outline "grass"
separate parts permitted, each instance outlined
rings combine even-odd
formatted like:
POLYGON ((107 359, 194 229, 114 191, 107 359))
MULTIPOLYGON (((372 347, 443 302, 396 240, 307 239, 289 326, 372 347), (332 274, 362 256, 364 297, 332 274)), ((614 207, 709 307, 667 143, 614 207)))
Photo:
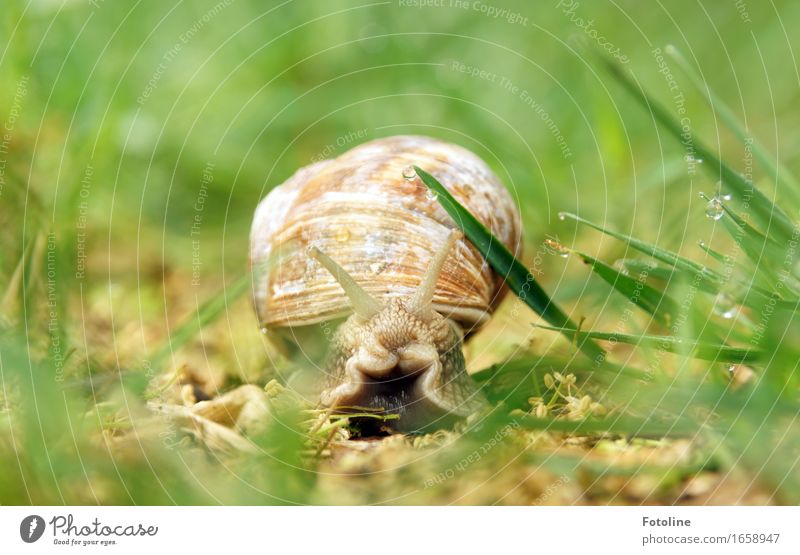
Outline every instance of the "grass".
MULTIPOLYGON (((61 9, 13 0, 0 16, 2 34, 0 118, 14 127, 0 152, 2 330, 0 360, 0 503, 4 504, 609 503, 799 503, 799 283, 796 265, 800 198, 792 149, 796 84, 785 65, 787 50, 770 6, 749 5, 753 22, 747 28, 720 5, 704 8, 726 44, 694 12, 674 11, 675 29, 633 4, 622 20, 612 6, 580 6, 632 59, 624 65, 566 41, 577 31, 559 9, 542 8, 528 27, 444 10, 417 11, 347 1, 274 7, 238 0, 185 41, 187 30, 217 4, 198 0, 174 6, 66 5, 61 9), (522 212, 526 251, 516 260, 471 219, 423 167, 416 171, 517 296, 509 295, 492 320, 465 348, 470 369, 493 406, 455 429, 419 436, 352 441, 347 418, 333 418, 286 386, 294 372, 313 366, 304 356, 286 357, 274 334, 259 332, 248 296, 247 237, 254 206, 267 190, 319 156, 334 156, 368 139, 397 133, 426 133, 462 144, 486 159, 509 188, 522 212), (685 37, 681 47, 661 47, 682 91, 693 126, 688 136, 651 49, 676 42, 685 37), (247 402, 231 401, 221 426, 202 398, 226 399, 248 390, 247 402), (740 79, 760 66, 768 79, 740 79), (732 69, 716 62, 732 53, 732 69)), ((800 16, 788 2, 778 7, 787 26, 800 16)), ((528 15, 531 7, 520 1, 510 7, 528 15)))

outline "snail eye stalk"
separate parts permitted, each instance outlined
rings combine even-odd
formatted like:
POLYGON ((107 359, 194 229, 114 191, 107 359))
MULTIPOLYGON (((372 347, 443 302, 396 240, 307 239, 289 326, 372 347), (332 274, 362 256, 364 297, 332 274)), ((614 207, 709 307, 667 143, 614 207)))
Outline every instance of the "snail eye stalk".
POLYGON ((429 266, 423 278, 421 283, 411 298, 408 305, 411 311, 418 314, 425 314, 430 310, 437 282, 441 274, 445 262, 453 250, 457 241, 463 236, 458 230, 451 230, 447 237, 444 246, 436 253, 429 266))
POLYGON ((363 319, 369 319, 376 315, 381 309, 380 303, 375 299, 365 290, 338 264, 316 247, 310 247, 309 252, 310 256, 317 260, 336 280, 340 284, 351 303, 356 314, 363 319))

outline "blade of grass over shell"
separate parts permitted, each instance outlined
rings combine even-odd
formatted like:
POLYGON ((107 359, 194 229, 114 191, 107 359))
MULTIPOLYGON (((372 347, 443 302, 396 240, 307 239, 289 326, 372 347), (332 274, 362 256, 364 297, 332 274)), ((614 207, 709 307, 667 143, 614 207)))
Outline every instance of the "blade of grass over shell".
POLYGON ((672 318, 676 317, 679 312, 676 303, 663 292, 639 280, 635 279, 588 255, 578 251, 574 251, 584 262, 591 267, 592 271, 628 300, 643 310, 649 313, 661 323, 668 326, 672 318))
POLYGON ((152 367, 156 369, 173 353, 191 340, 205 327, 222 315, 227 307, 247 290, 251 283, 251 277, 250 273, 245 273, 226 286, 199 305, 193 315, 189 317, 168 334, 167 340, 157 349, 151 360, 152 367))
MULTIPOLYGON (((426 186, 436 193, 440 204, 498 274, 503 277, 511 290, 525 303, 550 324, 566 329, 577 329, 577 327, 569 318, 550 298, 530 273, 497 238, 465 208, 461 205, 437 179, 419 167, 413 166, 417 174, 426 186)), ((582 352, 593 358, 604 355, 604 351, 595 344, 591 341, 582 343, 582 352)), ((570 334, 564 333, 567 337, 571 338, 570 334)))
POLYGON ((694 157, 704 160, 703 166, 721 180, 739 200, 747 201, 752 208, 754 216, 765 229, 772 233, 783 242, 792 238, 793 223, 782 209, 774 203, 750 181, 725 163, 710 149, 703 144, 691 131, 685 133, 680 122, 663 107, 646 93, 619 64, 596 52, 600 61, 621 86, 626 90, 682 145, 689 144, 694 148, 694 157))
POLYGON ((715 94, 713 90, 675 45, 667 45, 664 51, 678 66, 683 72, 708 105, 720 119, 752 153, 762 167, 778 184, 783 185, 778 190, 779 194, 784 194, 796 207, 800 206, 800 184, 789 169, 784 166, 775 156, 771 156, 763 145, 749 133, 746 127, 723 100, 715 94))
MULTIPOLYGON (((691 339, 671 336, 645 335, 637 335, 614 332, 587 331, 571 332, 583 338, 589 338, 602 341, 611 341, 661 350, 672 353, 687 353, 697 359, 736 364, 753 363, 764 359, 764 353, 758 350, 695 341, 691 339)), ((560 328, 534 324, 535 327, 546 330, 562 332, 560 328)))

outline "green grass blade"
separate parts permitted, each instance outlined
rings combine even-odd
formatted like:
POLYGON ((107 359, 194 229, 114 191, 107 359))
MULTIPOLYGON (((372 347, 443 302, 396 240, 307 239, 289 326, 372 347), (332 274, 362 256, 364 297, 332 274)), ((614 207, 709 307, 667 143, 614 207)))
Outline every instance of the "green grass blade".
MULTIPOLYGON (((645 275, 647 280, 651 278, 662 282, 668 285, 674 283, 680 279, 680 271, 674 267, 670 266, 663 266, 649 260, 631 259, 621 259, 616 263, 621 265, 631 274, 645 275)), ((697 280, 697 286, 698 290, 711 294, 718 294, 722 289, 721 284, 716 281, 705 279, 697 280)))
POLYGON ((728 291, 725 283, 702 280, 697 283, 698 289, 706 293, 717 295, 726 291, 736 302, 761 310, 765 303, 770 301, 774 295, 770 290, 755 283, 756 276, 738 262, 733 262, 726 256, 713 249, 701 240, 697 245, 706 253, 721 264, 726 266, 732 263, 734 268, 743 276, 749 276, 746 278, 732 275, 730 279, 740 287, 733 287, 733 291, 728 291))
POLYGON ((715 250, 708 245, 705 241, 701 240, 697 243, 699 247, 716 261, 722 264, 728 264, 728 257, 715 250))
POLYGON ((675 118, 662 106, 641 89, 620 65, 600 55, 599 59, 613 77, 680 143, 693 145, 695 157, 705 160, 704 167, 715 173, 739 200, 746 202, 752 207, 754 216, 764 228, 774 233, 783 241, 790 240, 794 225, 784 211, 767 197, 752 183, 721 160, 691 132, 685 133, 679 121, 675 118))
POLYGON ((718 97, 679 50, 674 45, 667 45, 663 51, 675 62, 688 78, 690 82, 720 119, 753 154, 763 169, 780 185, 779 192, 785 194, 786 198, 792 201, 796 208, 800 203, 800 184, 794 176, 791 171, 769 154, 764 146, 749 133, 745 126, 723 100, 718 97))
POLYGON ((587 265, 591 266, 592 271, 628 300, 643 310, 649 313, 658 321, 665 326, 669 326, 671 321, 677 316, 679 312, 677 304, 663 292, 658 290, 639 279, 635 279, 608 265, 584 253, 574 251, 587 265))
MULTIPOLYGON (((756 349, 735 347, 695 341, 673 336, 643 335, 636 335, 613 332, 579 331, 571 331, 572 334, 576 334, 583 339, 589 338, 602 341, 611 341, 662 350, 673 353, 687 354, 695 358, 716 362, 736 364, 754 363, 764 359, 764 353, 756 349)), ((535 327, 552 331, 564 331, 559 328, 540 325, 535 325, 535 327)))
POLYGON ((643 273, 650 277, 664 281, 669 281, 675 278, 676 268, 669 266, 662 266, 650 260, 638 259, 620 259, 615 262, 615 265, 619 265, 623 267, 630 273, 639 274, 643 273))
POLYGON ((627 244, 632 248, 674 267, 691 275, 701 274, 701 279, 721 282, 725 280, 722 275, 708 268, 674 253, 630 236, 610 230, 574 214, 562 211, 558 216, 563 219, 568 218, 597 230, 627 244))
POLYGON ((724 228, 751 261, 753 270, 762 276, 763 280, 761 284, 769 287, 780 280, 777 271, 774 267, 774 261, 783 261, 787 253, 783 248, 748 223, 725 203, 718 199, 713 200, 701 193, 701 197, 711 202, 718 202, 722 208, 724 215, 722 222, 724 228))
MULTIPOLYGON (((668 276, 674 280, 674 274, 669 274, 675 270, 687 273, 687 280, 697 285, 698 289, 710 294, 717 294, 721 292, 728 280, 721 274, 705 266, 669 251, 630 236, 613 231, 571 213, 562 212, 558 215, 563 219, 568 218, 590 227, 627 244, 632 248, 672 267, 673 270, 666 268, 649 272, 654 277, 660 277, 669 280, 668 276)), ((735 295, 737 301, 760 310, 763 306, 765 301, 769 301, 774 296, 773 292, 763 287, 740 278, 731 278, 744 287, 745 295, 735 295)), ((698 245, 713 258, 724 265, 728 264, 726 257, 711 248, 705 243, 701 241, 698 245)), ((777 305, 785 309, 790 309, 798 304, 796 299, 777 300, 777 305)), ((647 262, 626 260, 625 264, 642 271, 647 262)), ((737 267, 745 276, 753 273, 737 263, 737 267)))
MULTIPOLYGON (((414 166, 417 174, 426 186, 436 193, 440 204, 499 275, 503 277, 511 290, 525 303, 550 324, 567 329, 576 329, 577 327, 569 318, 548 296, 531 274, 497 238, 465 208, 461 205, 437 179, 419 167, 414 166)), ((583 352, 593 358, 604 355, 604 351, 591 341, 583 344, 582 348, 583 352)))

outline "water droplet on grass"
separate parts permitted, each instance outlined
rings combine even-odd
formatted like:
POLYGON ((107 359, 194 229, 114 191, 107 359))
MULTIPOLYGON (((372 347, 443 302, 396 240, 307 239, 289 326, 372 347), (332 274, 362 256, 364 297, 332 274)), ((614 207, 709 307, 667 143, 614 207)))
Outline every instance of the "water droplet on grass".
POLYGON ((725 292, 721 292, 715 297, 714 306, 714 312, 726 319, 731 319, 737 314, 737 307, 733 298, 725 292))
POLYGON ((708 218, 716 221, 722 218, 724 214, 724 208, 721 201, 719 197, 715 195, 714 197, 709 199, 705 194, 701 193, 701 197, 708 200, 708 202, 705 208, 705 214, 708 218))
POLYGON ((402 173, 403 178, 410 181, 410 180, 414 180, 417 176, 416 172, 413 166, 409 165, 403 168, 402 173))

